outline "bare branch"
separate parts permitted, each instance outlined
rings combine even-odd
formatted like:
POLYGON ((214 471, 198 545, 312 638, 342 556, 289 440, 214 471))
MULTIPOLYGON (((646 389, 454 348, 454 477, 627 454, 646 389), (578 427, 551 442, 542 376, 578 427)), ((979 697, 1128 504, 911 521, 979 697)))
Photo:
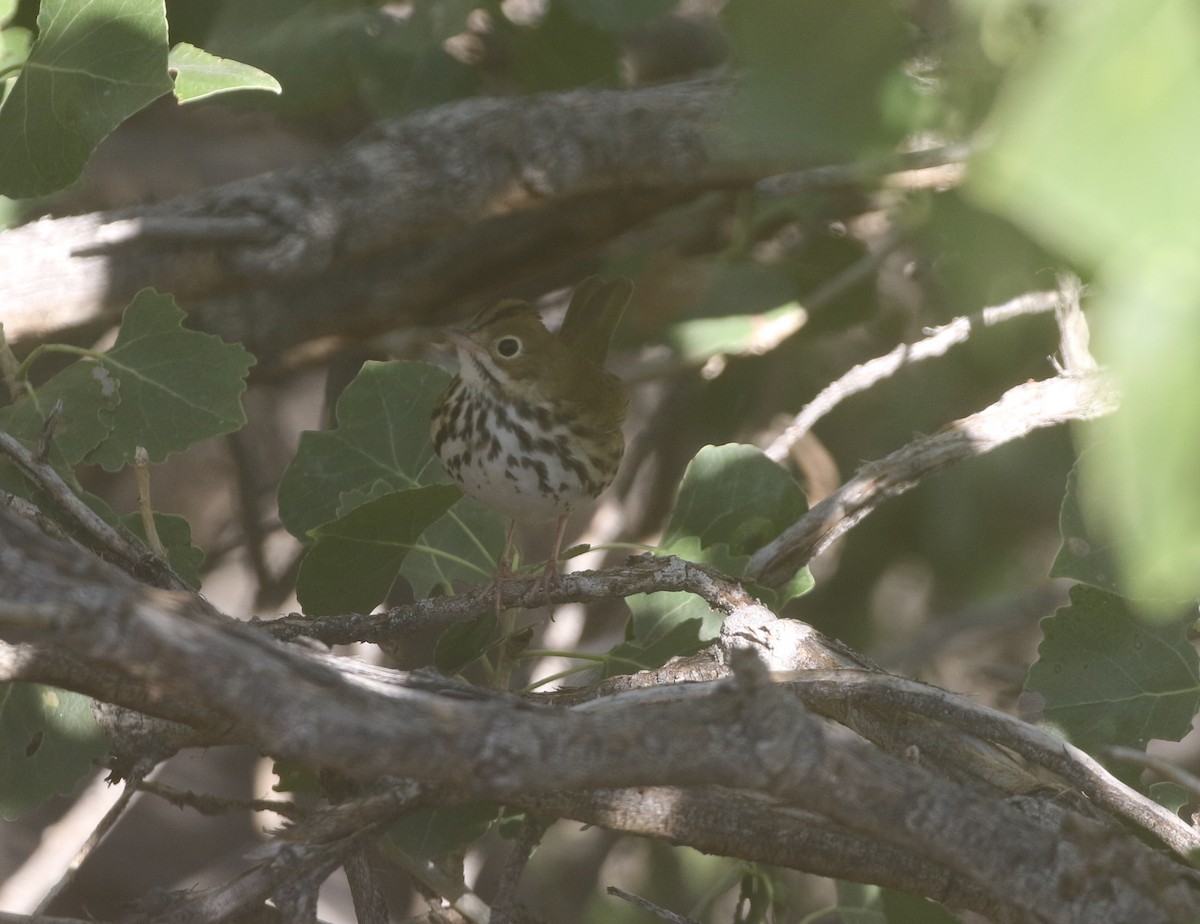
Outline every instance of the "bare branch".
POLYGON ((797 570, 886 501, 915 487, 923 477, 948 466, 974 458, 1039 429, 1073 421, 1093 419, 1114 412, 1118 402, 1110 381, 1101 372, 1088 375, 1065 375, 1015 386, 988 408, 948 424, 933 435, 920 437, 901 449, 862 467, 850 480, 810 509, 801 519, 753 555, 746 571, 749 578, 773 587, 791 578, 797 570))
POLYGON ((606 890, 607 894, 617 897, 638 907, 671 924, 700 924, 695 919, 672 912, 642 897, 610 885, 606 890))
MULTIPOLYGON (((111 526, 85 504, 49 463, 39 459, 28 449, 8 433, 0 432, 0 451, 14 461, 25 475, 48 494, 59 508, 83 531, 97 551, 129 572, 157 586, 180 590, 187 588, 186 583, 174 573, 169 564, 132 538, 111 526)), ((20 511, 26 510, 33 505, 21 505, 12 507, 20 511)))
POLYGON ((895 374, 902 368, 924 360, 944 355, 952 346, 966 342, 976 329, 995 325, 1017 317, 1050 311, 1060 304, 1062 297, 1059 292, 1044 291, 1028 293, 999 306, 986 308, 971 317, 961 317, 929 332, 926 338, 915 343, 899 345, 887 354, 855 366, 825 388, 804 407, 784 432, 767 447, 765 454, 775 462, 785 461, 791 447, 810 431, 813 426, 846 399, 864 391, 895 374))

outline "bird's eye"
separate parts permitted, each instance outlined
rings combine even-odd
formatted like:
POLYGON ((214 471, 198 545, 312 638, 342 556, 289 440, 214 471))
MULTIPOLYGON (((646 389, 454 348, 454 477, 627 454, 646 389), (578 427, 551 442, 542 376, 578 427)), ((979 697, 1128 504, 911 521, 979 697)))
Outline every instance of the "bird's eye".
POLYGON ((506 336, 501 338, 496 342, 495 349, 498 355, 503 358, 513 358, 521 352, 522 348, 522 343, 517 337, 511 336, 506 336))

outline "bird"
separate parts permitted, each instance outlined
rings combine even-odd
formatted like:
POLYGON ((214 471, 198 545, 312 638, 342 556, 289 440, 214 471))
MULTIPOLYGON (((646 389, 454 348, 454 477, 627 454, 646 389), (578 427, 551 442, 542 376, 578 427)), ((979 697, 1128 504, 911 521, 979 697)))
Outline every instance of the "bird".
POLYGON ((457 353, 459 371, 437 401, 431 417, 432 445, 444 468, 466 494, 510 520, 493 583, 498 609, 504 580, 512 576, 511 555, 517 523, 557 520, 552 552, 533 588, 548 594, 558 583, 558 560, 569 513, 596 498, 615 478, 624 450, 623 424, 630 400, 625 384, 604 366, 612 336, 632 296, 632 282, 622 278, 606 281, 593 276, 577 285, 559 330, 550 332, 531 303, 507 298, 482 310, 464 327, 447 329, 445 334, 457 353))

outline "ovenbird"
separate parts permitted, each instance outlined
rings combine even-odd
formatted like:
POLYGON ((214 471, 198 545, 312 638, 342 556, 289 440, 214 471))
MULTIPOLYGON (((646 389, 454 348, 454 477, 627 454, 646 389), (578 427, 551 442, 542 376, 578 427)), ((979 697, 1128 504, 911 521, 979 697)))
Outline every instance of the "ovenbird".
POLYGON ((483 310, 465 327, 445 332, 456 349, 460 372, 439 399, 432 416, 433 445, 442 463, 466 494, 511 519, 496 577, 497 606, 501 581, 510 574, 511 543, 517 522, 558 519, 553 549, 540 578, 541 589, 548 591, 557 579, 557 565, 568 513, 597 496, 614 479, 625 446, 621 429, 629 396, 621 380, 603 368, 611 337, 632 293, 632 284, 624 278, 606 282, 591 276, 577 287, 558 332, 550 332, 530 303, 508 299, 483 310))

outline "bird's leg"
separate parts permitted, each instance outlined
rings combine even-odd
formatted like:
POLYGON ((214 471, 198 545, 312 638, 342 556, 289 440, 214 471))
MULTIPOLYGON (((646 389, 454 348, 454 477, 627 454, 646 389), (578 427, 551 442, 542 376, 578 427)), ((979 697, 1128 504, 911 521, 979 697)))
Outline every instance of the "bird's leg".
POLYGON ((513 576, 511 564, 512 545, 516 527, 516 520, 510 520, 502 553, 498 561, 490 587, 494 594, 495 610, 498 616, 502 608, 501 603, 504 582, 513 576))
POLYGON ((567 522, 567 515, 559 518, 556 525, 555 537, 551 554, 533 588, 534 593, 540 592, 547 597, 547 604, 550 591, 557 587, 559 578, 558 563, 567 522))

